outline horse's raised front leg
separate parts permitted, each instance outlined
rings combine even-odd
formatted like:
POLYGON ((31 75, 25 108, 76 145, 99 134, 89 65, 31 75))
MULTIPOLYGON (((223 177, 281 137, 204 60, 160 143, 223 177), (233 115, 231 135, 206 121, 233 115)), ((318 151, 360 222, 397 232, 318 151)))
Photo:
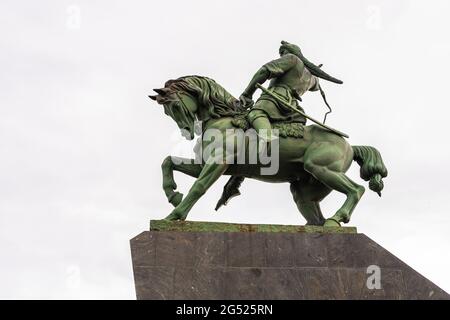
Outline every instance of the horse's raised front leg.
POLYGON ((163 180, 163 189, 169 202, 175 207, 181 203, 183 197, 182 193, 175 191, 177 189, 177 185, 174 179, 173 172, 178 171, 186 174, 193 177, 198 178, 202 169, 201 165, 195 164, 193 159, 189 159, 177 157, 167 156, 164 160, 161 166, 162 170, 163 180))
POLYGON ((205 164, 202 169, 197 179, 189 191, 187 195, 181 202, 165 219, 170 220, 185 220, 189 212, 197 201, 201 198, 213 183, 227 170, 228 166, 227 164, 222 164, 213 163, 209 164, 205 164))

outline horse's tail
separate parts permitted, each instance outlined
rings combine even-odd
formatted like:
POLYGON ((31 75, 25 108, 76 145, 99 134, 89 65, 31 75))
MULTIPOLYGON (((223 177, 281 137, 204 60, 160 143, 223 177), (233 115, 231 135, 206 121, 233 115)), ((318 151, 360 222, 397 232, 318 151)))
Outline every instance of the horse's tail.
POLYGON ((380 196, 384 186, 382 179, 386 177, 388 173, 388 171, 383 162, 380 152, 376 148, 369 146, 352 146, 354 154, 353 160, 359 164, 360 168, 360 175, 362 179, 369 182, 369 188, 380 196))

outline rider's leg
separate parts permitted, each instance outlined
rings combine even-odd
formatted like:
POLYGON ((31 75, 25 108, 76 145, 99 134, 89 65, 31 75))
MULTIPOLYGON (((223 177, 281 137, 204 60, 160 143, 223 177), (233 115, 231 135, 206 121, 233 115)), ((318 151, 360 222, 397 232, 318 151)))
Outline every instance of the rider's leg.
POLYGON ((271 124, 269 119, 267 113, 262 110, 258 109, 254 109, 250 111, 248 115, 248 119, 252 126, 257 132, 259 136, 267 140, 268 141, 278 138, 274 133, 273 133, 271 124))

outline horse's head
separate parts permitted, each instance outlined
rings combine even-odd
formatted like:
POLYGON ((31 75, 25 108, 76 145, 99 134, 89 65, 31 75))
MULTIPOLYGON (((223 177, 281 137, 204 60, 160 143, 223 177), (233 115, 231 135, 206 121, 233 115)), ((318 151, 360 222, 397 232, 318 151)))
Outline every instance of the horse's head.
POLYGON ((166 87, 159 89, 153 89, 158 95, 149 95, 150 98, 159 104, 163 105, 165 114, 169 116, 174 120, 181 131, 181 133, 186 139, 191 140, 195 137, 195 127, 196 113, 198 109, 196 99, 186 92, 173 87, 166 83, 166 87))
POLYGON ((153 90, 158 94, 149 96, 149 97, 164 106, 165 113, 171 117, 182 131, 182 134, 188 139, 193 139, 195 134, 195 120, 202 121, 207 121, 208 119, 232 116, 245 111, 240 109, 238 101, 222 87, 213 80, 205 77, 197 76, 187 76, 172 80, 167 81, 164 88, 153 90))

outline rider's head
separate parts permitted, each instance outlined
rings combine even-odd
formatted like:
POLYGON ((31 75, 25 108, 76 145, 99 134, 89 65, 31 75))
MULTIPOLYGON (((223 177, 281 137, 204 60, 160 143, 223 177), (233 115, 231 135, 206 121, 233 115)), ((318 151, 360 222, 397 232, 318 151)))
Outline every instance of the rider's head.
POLYGON ((304 63, 306 68, 315 76, 335 83, 342 84, 342 81, 331 76, 320 69, 321 65, 318 66, 312 63, 307 59, 303 55, 300 49, 297 45, 289 43, 285 41, 281 41, 281 45, 279 49, 280 56, 282 56, 290 53, 296 55, 304 63))
POLYGON ((289 53, 293 54, 297 56, 301 56, 301 51, 299 47, 297 45, 289 43, 285 41, 281 41, 281 45, 279 49, 279 53, 281 57, 282 56, 289 53))

